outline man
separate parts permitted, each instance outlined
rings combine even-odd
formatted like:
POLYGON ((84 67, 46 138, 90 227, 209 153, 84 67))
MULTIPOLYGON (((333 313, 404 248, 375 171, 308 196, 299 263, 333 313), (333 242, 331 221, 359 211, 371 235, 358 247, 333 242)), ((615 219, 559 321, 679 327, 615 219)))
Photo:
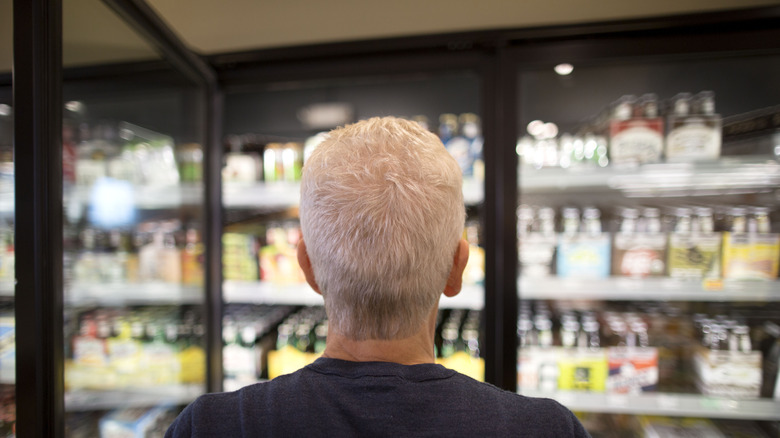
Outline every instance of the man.
POLYGON ((306 162, 302 179, 300 213, 302 239, 298 247, 298 260, 310 286, 323 296, 329 323, 326 348, 321 358, 302 370, 231 393, 203 395, 184 410, 168 431, 166 437, 345 436, 513 436, 588 437, 575 415, 553 400, 527 398, 472 379, 434 363, 434 334, 440 294, 450 297, 458 293, 468 257, 468 243, 461 238, 465 219, 460 168, 436 137, 414 122, 387 117, 367 120, 332 131, 306 162))

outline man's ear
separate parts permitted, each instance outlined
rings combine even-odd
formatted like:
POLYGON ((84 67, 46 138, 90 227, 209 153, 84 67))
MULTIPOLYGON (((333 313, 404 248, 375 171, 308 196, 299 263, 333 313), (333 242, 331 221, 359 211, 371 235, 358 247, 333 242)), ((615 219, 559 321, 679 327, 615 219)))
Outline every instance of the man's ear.
POLYGON ((443 294, 448 297, 454 297, 461 291, 463 275, 469 256, 469 245, 467 241, 463 239, 460 239, 455 254, 454 253, 453 265, 450 273, 443 294))
POLYGON ((303 239, 301 238, 298 243, 297 250, 297 259, 300 266, 304 274, 305 278, 307 282, 316 293, 321 294, 320 290, 316 282, 310 260, 307 253, 305 244, 303 239))

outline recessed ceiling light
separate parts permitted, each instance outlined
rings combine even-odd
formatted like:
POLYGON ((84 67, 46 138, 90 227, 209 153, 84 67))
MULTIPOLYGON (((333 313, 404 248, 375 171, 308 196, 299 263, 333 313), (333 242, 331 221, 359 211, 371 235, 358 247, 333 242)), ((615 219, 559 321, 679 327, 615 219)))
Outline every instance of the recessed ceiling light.
POLYGON ((568 75, 572 73, 574 68, 572 64, 566 63, 562 63, 555 66, 554 69, 556 73, 563 76, 568 75))
POLYGON ((70 101, 65 103, 65 107, 68 111, 75 112, 81 112, 83 109, 83 104, 79 101, 70 101))

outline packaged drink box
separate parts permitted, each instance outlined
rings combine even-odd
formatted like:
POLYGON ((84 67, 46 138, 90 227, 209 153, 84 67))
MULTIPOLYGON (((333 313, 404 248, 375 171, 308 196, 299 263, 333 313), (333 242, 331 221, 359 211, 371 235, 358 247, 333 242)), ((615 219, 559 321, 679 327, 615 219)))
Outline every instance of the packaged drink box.
POLYGON ((447 368, 455 370, 476 380, 480 381, 484 381, 484 372, 485 366, 484 359, 479 357, 474 357, 463 351, 457 351, 452 356, 445 358, 437 358, 435 362, 447 368))
POLYGON ((223 271, 225 280, 248 281, 255 281, 259 278, 256 243, 255 238, 249 235, 237 233, 225 233, 222 238, 223 246, 223 271))
POLYGON ((553 235, 546 235, 539 233, 532 233, 520 240, 519 255, 522 275, 535 278, 552 276, 553 272, 556 244, 556 237, 553 235))
POLYGON ((321 354, 303 352, 290 345, 286 345, 280 349, 268 352, 268 375, 270 380, 281 375, 292 373, 306 366, 315 361, 321 354))
POLYGON ((617 233, 614 237, 614 244, 612 262, 612 273, 617 276, 646 277, 662 276, 666 274, 666 235, 659 233, 636 233, 629 234, 617 233))
POLYGON ((664 123, 662 117, 654 118, 634 118, 626 120, 611 120, 609 126, 610 146, 609 150, 611 162, 616 165, 634 165, 659 161, 664 147, 664 123))
POLYGON ((607 393, 635 394, 655 390, 659 381, 658 350, 653 347, 638 347, 634 348, 614 347, 608 349, 607 357, 609 372, 607 379, 607 393))
POLYGON ((606 388, 607 371, 607 358, 605 349, 595 349, 591 350, 556 347, 545 348, 535 347, 528 347, 518 350, 518 388, 537 391, 552 392, 559 390, 568 390, 592 392, 604 392, 606 388))
POLYGON ((518 350, 518 385, 519 389, 536 390, 547 392, 553 392, 558 389, 559 369, 556 350, 552 348, 529 347, 518 350))
POLYGON ((679 116, 671 115, 668 119, 668 125, 669 131, 666 138, 666 148, 665 153, 667 161, 672 162, 703 160, 714 160, 720 157, 721 149, 721 116, 713 114, 709 115, 700 114, 688 116, 679 116))
POLYGON ((724 279, 747 280, 774 280, 778 275, 778 267, 780 263, 780 234, 774 233, 727 233, 723 234, 723 275, 724 279))
POLYGON ((604 392, 606 389, 606 382, 608 371, 607 361, 605 351, 601 349, 593 350, 565 349, 560 352, 559 361, 559 367, 560 373, 558 383, 559 389, 564 390, 586 391, 591 392, 604 392))
POLYGON ((610 236, 607 232, 594 236, 588 235, 560 236, 556 264, 558 276, 566 278, 607 278, 610 274, 611 264, 610 260, 611 246, 610 236))
POLYGON ((747 352, 711 350, 701 347, 694 354, 694 367, 696 374, 696 385, 701 392, 707 395, 748 398, 759 397, 762 379, 762 356, 760 351, 747 352))
POLYGON ((259 180, 260 176, 261 162, 260 157, 254 154, 242 153, 229 153, 225 155, 225 165, 222 171, 222 176, 223 182, 238 183, 251 183, 259 180))
POLYGON ((707 235, 687 235, 672 233, 669 240, 668 266, 669 276, 673 278, 720 278, 720 259, 721 235, 715 233, 707 235))

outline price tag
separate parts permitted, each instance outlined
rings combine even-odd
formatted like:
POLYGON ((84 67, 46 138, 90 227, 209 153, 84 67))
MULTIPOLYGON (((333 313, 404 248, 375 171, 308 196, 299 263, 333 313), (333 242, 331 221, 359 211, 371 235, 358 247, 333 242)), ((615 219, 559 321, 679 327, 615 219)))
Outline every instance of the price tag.
POLYGON ((702 286, 703 290, 708 291, 723 291, 723 280, 718 278, 712 278, 710 279, 703 279, 702 286))

